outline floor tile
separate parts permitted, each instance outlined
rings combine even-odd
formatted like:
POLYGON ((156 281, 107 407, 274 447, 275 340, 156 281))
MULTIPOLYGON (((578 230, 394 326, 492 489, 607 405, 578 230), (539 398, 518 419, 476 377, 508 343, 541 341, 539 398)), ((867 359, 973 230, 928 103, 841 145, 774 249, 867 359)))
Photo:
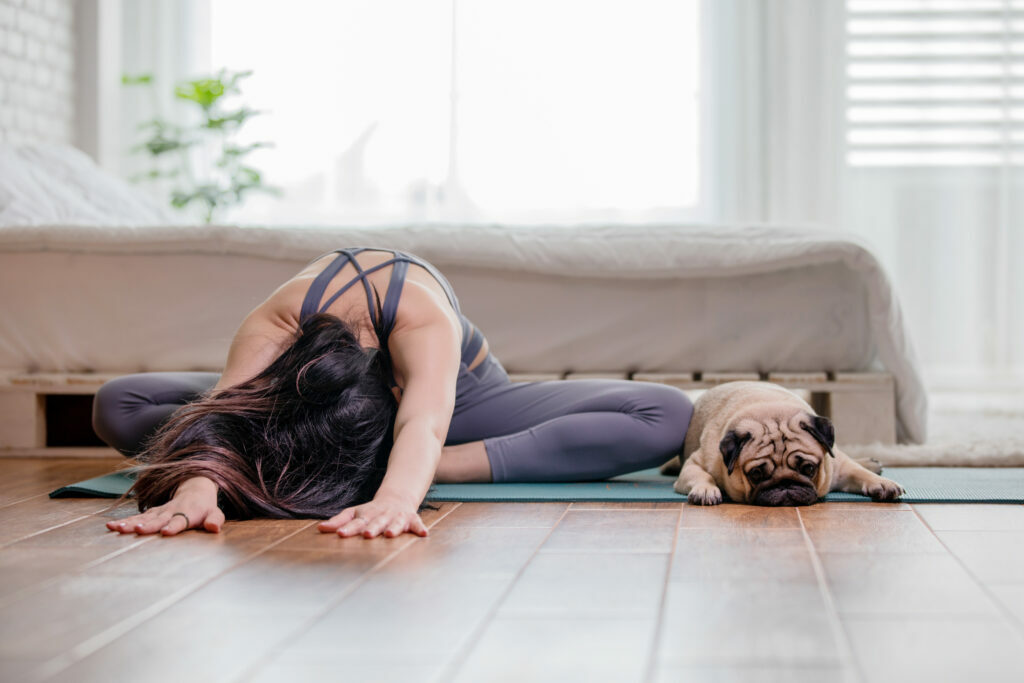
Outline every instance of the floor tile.
POLYGON ((856 671, 851 668, 845 669, 838 666, 812 666, 790 667, 774 665, 755 665, 748 666, 660 667, 655 671, 654 683, 845 683, 857 683, 858 679, 856 671))
POLYGON ((554 526, 569 507, 568 503, 471 503, 462 504, 439 523, 440 528, 455 526, 484 527, 535 527, 550 528, 554 526))
POLYGON ((724 664, 766 664, 833 667, 840 663, 827 608, 818 585, 805 582, 783 582, 767 580, 721 581, 673 582, 669 584, 664 607, 662 632, 658 650, 658 666, 724 664))
POLYGON ((542 552, 598 551, 603 552, 647 552, 664 553, 670 551, 679 515, 678 511, 668 510, 596 511, 577 511, 569 510, 541 548, 542 552))
POLYGON ((913 614, 980 615, 996 616, 997 609, 985 592, 953 557, 941 555, 829 553, 819 553, 836 609, 842 614, 909 615, 913 614))
POLYGON ((359 586, 289 646, 288 650, 299 652, 315 652, 325 650, 358 658, 368 657, 387 661, 426 664, 442 664, 455 654, 495 611, 501 598, 508 589, 509 580, 452 576, 428 582, 408 582, 399 577, 375 575, 359 586))
POLYGON ((944 531, 936 533, 938 537, 978 580, 985 582, 1024 582, 1024 532, 998 531, 944 531))
POLYGON ((817 552, 900 553, 945 553, 944 549, 928 527, 911 511, 847 508, 811 508, 799 510, 806 529, 817 552))
POLYGON ((795 507, 763 507, 739 504, 724 503, 714 506, 685 505, 682 511, 681 528, 800 528, 800 522, 795 507))
POLYGON ((781 581, 797 580, 816 581, 812 559, 803 533, 800 529, 776 528, 757 529, 751 528, 682 528, 679 532, 669 580, 680 581, 709 579, 762 580, 767 579, 781 581))
POLYGON ((1024 505, 976 505, 954 504, 915 504, 913 507, 929 526, 936 531, 960 531, 969 530, 992 531, 1024 531, 1024 505))
POLYGON ((656 618, 661 604, 668 561, 668 554, 570 553, 541 553, 533 558, 501 605, 498 617, 553 617, 656 618))
POLYGON ((1024 583, 1019 583, 1015 584, 990 584, 988 588, 998 602, 1007 610, 1011 613, 1016 620, 1017 630, 1024 630, 1024 583))
POLYGON ((946 619, 929 618, 885 620, 866 618, 845 618, 844 626, 867 683, 905 683, 909 681, 983 681, 987 683, 1018 683, 1024 679, 1024 660, 1018 655, 1024 648, 1024 639, 1003 622, 998 620, 962 618, 946 619))
POLYGON ((564 683, 569 681, 623 683, 643 680, 655 627, 655 620, 626 620, 500 619, 491 622, 468 658, 458 671, 453 680, 459 683, 483 683, 500 681, 541 683, 546 682, 564 683))

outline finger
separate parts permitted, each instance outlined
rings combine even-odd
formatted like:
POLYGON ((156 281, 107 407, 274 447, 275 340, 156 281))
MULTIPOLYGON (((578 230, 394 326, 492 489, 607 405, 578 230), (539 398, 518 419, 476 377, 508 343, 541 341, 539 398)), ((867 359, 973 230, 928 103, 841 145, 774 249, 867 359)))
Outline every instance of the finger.
POLYGON ((204 518, 202 526, 207 532, 218 533, 226 519, 224 513, 219 508, 215 508, 204 518))
POLYGON ((322 532, 331 532, 337 530, 355 518, 356 508, 346 508, 336 515, 327 520, 323 521, 318 524, 318 529, 322 532))
POLYGON ((170 521, 171 511, 159 511, 153 510, 141 515, 134 525, 133 532, 140 534, 149 534, 156 533, 170 521))
POLYGON ((352 519, 352 520, 337 530, 338 535, 344 537, 352 536, 361 533, 367 523, 365 519, 360 518, 352 519))
POLYGON ((173 514, 163 527, 159 531, 165 536, 172 536, 177 534, 190 528, 190 522, 191 518, 187 518, 182 514, 173 514))
POLYGON ((366 538, 372 538, 378 536, 388 525, 391 520, 389 516, 382 515, 375 518, 366 525, 362 535, 366 538))
POLYGON ((135 533, 135 526, 141 519, 142 515, 134 515, 129 517, 118 520, 111 520, 106 523, 106 527, 111 530, 121 533, 135 533))
POLYGON ((385 528, 383 535, 390 538, 396 537, 402 533, 408 528, 408 524, 403 520, 399 519, 394 521, 385 528))
POLYGON ((409 525, 409 531, 423 537, 427 536, 429 532, 427 528, 418 515, 415 515, 409 525))

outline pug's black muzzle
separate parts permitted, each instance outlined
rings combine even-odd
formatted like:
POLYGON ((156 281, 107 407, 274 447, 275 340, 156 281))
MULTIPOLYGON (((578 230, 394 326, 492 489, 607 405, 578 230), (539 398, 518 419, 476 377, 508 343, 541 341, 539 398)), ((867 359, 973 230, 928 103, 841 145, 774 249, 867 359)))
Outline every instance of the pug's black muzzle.
POLYGON ((817 501, 818 497, 817 493, 813 486, 793 481, 784 481, 773 486, 760 489, 754 494, 752 502, 757 505, 770 506, 801 506, 813 504, 817 501))

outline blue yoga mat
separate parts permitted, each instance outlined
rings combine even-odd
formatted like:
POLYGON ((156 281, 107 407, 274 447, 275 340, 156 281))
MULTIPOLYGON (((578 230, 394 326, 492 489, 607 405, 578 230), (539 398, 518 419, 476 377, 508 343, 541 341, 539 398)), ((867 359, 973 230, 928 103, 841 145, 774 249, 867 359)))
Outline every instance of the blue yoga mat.
MULTIPOLYGON (((682 502, 685 498, 673 492, 674 477, 661 476, 655 468, 597 482, 557 483, 440 484, 432 486, 427 496, 427 501, 444 501, 543 502, 547 501, 682 502)), ((907 492, 901 500, 908 503, 1024 503, 1024 468, 894 468, 885 468, 884 475, 903 485, 907 492)), ((119 472, 62 487, 50 493, 50 497, 119 497, 130 487, 133 480, 129 473, 119 472)), ((830 493, 824 501, 870 501, 868 497, 847 493, 830 493)))

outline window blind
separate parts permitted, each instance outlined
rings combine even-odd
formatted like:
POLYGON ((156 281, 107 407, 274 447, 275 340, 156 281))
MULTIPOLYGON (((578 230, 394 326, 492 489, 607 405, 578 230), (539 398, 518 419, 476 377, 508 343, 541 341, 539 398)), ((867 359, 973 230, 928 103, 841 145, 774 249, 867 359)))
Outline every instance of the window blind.
POLYGON ((997 166, 1024 163, 1024 0, 847 0, 846 44, 847 64, 847 162, 853 166, 997 166))

